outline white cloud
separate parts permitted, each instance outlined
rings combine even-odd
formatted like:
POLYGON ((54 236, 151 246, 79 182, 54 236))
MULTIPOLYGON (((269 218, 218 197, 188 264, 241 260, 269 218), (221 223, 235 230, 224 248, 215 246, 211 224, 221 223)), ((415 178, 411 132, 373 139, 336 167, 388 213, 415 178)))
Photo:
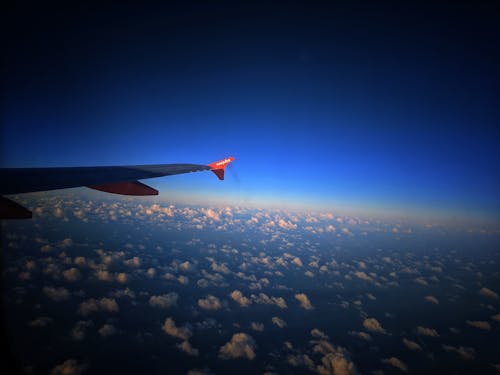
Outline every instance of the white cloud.
POLYGON ((401 371, 408 372, 408 368, 406 364, 397 358, 395 357, 390 357, 392 358, 382 359, 381 362, 383 363, 391 365, 401 370, 401 371))
POLYGON ((251 328, 256 331, 263 332, 264 330, 264 324, 259 322, 251 322, 251 328))
POLYGON ((71 238, 65 238, 65 239, 61 241, 60 246, 63 248, 71 247, 73 244, 73 242, 71 238))
POLYGON ((126 273, 118 273, 116 277, 116 280, 121 283, 126 283, 128 281, 128 277, 126 273))
POLYGON ((431 295, 427 295, 429 296, 425 296, 424 299, 429 302, 436 304, 439 304, 439 300, 435 297, 431 295))
POLYGON ((333 351, 328 353, 323 356, 321 360, 322 364, 317 366, 317 372, 321 375, 354 375, 358 374, 357 370, 353 362, 349 360, 348 355, 346 350, 340 347, 336 348, 338 349, 333 349, 333 351))
POLYGON ((133 267, 138 267, 141 265, 141 261, 139 257, 135 256, 133 258, 125 260, 123 262, 126 266, 133 267))
POLYGON ((57 302, 67 300, 70 298, 70 294, 68 290, 66 288, 62 287, 47 287, 47 286, 42 289, 44 294, 51 299, 57 302))
POLYGON ((79 341, 83 340, 86 336, 87 329, 92 326, 93 326, 93 322, 91 320, 83 321, 79 321, 78 320, 71 332, 71 336, 74 340, 79 341))
POLYGON ((234 291, 230 293, 230 297, 241 306, 243 307, 247 307, 251 304, 251 300, 243 295, 242 292, 238 290, 234 290, 234 291))
POLYGON ((353 274, 358 278, 367 281, 372 281, 372 278, 365 273, 366 272, 360 271, 358 271, 353 274))
POLYGON ((72 267, 72 268, 66 270, 62 273, 65 279, 72 282, 79 280, 81 278, 81 274, 79 270, 76 268, 72 267))
POLYGON ((192 268, 192 264, 188 261, 186 261, 180 264, 179 265, 179 269, 181 269, 183 271, 190 271, 192 268))
POLYGON ((41 327, 45 327, 53 323, 53 319, 48 317, 42 316, 43 317, 39 317, 31 321, 29 324, 32 327, 37 327, 37 328, 41 327))
POLYGON ((434 329, 418 326, 416 329, 416 333, 420 335, 431 337, 439 337, 439 336, 438 332, 434 329))
POLYGON ((461 358, 467 360, 471 360, 475 358, 475 351, 473 348, 469 347, 462 347, 464 346, 456 347, 452 346, 443 344, 442 346, 445 351, 457 353, 461 358))
POLYGON ((224 345, 220 348, 219 353, 220 358, 224 359, 237 358, 245 358, 252 361, 255 357, 255 352, 256 346, 255 341, 250 335, 243 333, 237 333, 232 336, 231 340, 224 345))
POLYGON ((491 330, 491 325, 486 321, 473 321, 467 320, 466 323, 471 326, 477 328, 484 330, 491 330))
POLYGON ((282 319, 278 317, 272 317, 272 322, 280 328, 283 328, 287 326, 286 322, 282 319))
POLYGON ((88 365, 84 363, 80 363, 74 359, 69 359, 56 366, 51 370, 50 375, 79 375, 83 373, 88 367, 88 365))
POLYGON ((226 264, 222 263, 223 264, 218 264, 218 263, 214 261, 211 265, 211 269, 215 272, 217 272, 225 274, 229 274, 230 272, 230 271, 226 264))
POLYGON ((306 367, 313 371, 314 369, 314 361, 306 354, 290 354, 292 355, 288 355, 287 360, 288 364, 295 367, 301 366, 306 367))
POLYGON ((177 327, 174 320, 170 317, 165 320, 165 321, 162 327, 162 330, 169 335, 186 341, 187 340, 192 336, 192 332, 190 328, 186 326, 182 327, 177 327))
POLYGON ((199 350, 195 348, 193 348, 189 341, 185 340, 183 342, 177 345, 178 348, 184 352, 192 356, 198 356, 199 352, 199 350))
POLYGON ((107 337, 116 334, 117 330, 116 329, 113 325, 109 324, 104 324, 98 331, 98 333, 103 337, 107 337))
POLYGON ((116 298, 121 298, 126 296, 132 299, 135 299, 136 296, 134 291, 128 288, 124 288, 126 289, 121 289, 114 291, 116 292, 111 293, 112 296, 116 298))
POLYGON ((207 297, 203 299, 199 299, 198 302, 198 306, 206 310, 211 310, 215 311, 220 309, 222 307, 221 304, 220 300, 216 297, 212 295, 207 295, 207 297))
POLYGON ((295 257, 292 261, 292 263, 293 263, 299 267, 302 267, 303 265, 303 264, 300 258, 299 257, 295 257))
POLYGON ((220 215, 215 211, 209 208, 207 209, 202 209, 202 211, 205 215, 206 218, 211 219, 215 221, 220 221, 220 215))
POLYGON ((283 219, 281 219, 278 222, 278 224, 281 228, 286 229, 296 229, 297 227, 297 225, 292 223, 291 221, 287 221, 283 219))
POLYGON ((295 297, 300 303, 301 307, 307 310, 311 310, 314 309, 309 299, 306 294, 302 293, 299 293, 295 295, 295 297))
POLYGON ((284 298, 280 297, 270 297, 264 293, 259 293, 259 295, 257 296, 253 294, 251 295, 252 301, 258 304, 267 304, 271 305, 273 304, 282 309, 287 308, 287 304, 284 298))
POLYGON ((417 343, 413 341, 409 340, 405 338, 403 338, 403 342, 405 346, 409 349, 413 351, 420 351, 422 350, 421 346, 417 343))
POLYGON ((111 281, 113 280, 113 276, 106 270, 97 270, 95 274, 98 280, 103 281, 111 281))
POLYGON ((155 296, 151 296, 149 300, 149 302, 150 306, 154 306, 162 308, 168 308, 177 305, 178 295, 176 292, 169 292, 171 293, 155 296))
POLYGON ((365 332, 361 331, 350 331, 349 333, 350 335, 361 339, 367 341, 372 341, 372 339, 371 335, 365 332))
POLYGON ((78 310, 79 314, 86 316, 92 313, 100 311, 111 312, 119 312, 119 307, 115 299, 103 297, 105 298, 97 299, 92 298, 88 300, 81 303, 78 310))
POLYGON ((82 256, 79 256, 74 258, 74 263, 79 266, 83 266, 87 265, 87 263, 86 258, 82 256))
POLYGON ((314 338, 328 340, 328 335, 327 335, 323 332, 320 330, 316 328, 313 328, 310 333, 314 338))
POLYGON ((492 290, 485 287, 484 287, 480 289, 479 292, 480 295, 495 299, 498 299, 498 294, 492 290))
POLYGON ((419 277, 414 280, 414 281, 419 284, 424 286, 428 286, 428 282, 424 279, 420 277, 419 277))
POLYGON ((384 334, 387 332, 386 331, 378 321, 377 319, 373 318, 368 318, 363 321, 363 326, 368 330, 372 332, 375 332, 384 334))

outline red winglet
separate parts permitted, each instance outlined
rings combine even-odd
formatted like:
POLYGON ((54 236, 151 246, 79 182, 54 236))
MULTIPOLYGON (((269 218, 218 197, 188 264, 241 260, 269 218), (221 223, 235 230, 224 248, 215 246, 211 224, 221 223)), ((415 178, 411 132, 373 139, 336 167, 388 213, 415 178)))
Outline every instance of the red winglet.
POLYGON ((220 180, 224 180, 224 170, 226 166, 234 160, 234 157, 227 157, 227 158, 208 164, 208 165, 211 169, 211 170, 219 179, 220 180))

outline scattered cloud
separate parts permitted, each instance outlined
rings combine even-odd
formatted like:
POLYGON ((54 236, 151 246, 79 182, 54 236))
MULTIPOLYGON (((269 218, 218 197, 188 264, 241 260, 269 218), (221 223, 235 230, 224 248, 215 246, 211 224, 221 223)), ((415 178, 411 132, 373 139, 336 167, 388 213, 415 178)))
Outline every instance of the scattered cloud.
POLYGON ((473 321, 467 320, 466 323, 471 326, 477 328, 484 330, 491 330, 491 325, 486 321, 473 321))
POLYGON ((282 319, 278 317, 272 317, 272 322, 280 328, 283 328, 287 326, 286 322, 282 319))
POLYGON ((424 299, 429 302, 436 304, 439 304, 439 300, 435 297, 431 295, 427 295, 429 296, 425 296, 424 299))
POLYGON ((49 317, 43 316, 41 317, 39 317, 31 321, 29 324, 31 327, 35 327, 39 328, 41 327, 45 327, 53 323, 53 319, 49 317))
POLYGON ((301 366, 306 367, 312 370, 314 370, 314 365, 315 367, 314 361, 306 354, 292 354, 287 356, 287 363, 292 366, 297 367, 301 366))
POLYGON ((300 258, 299 257, 295 257, 292 261, 292 263, 293 263, 299 267, 303 267, 303 264, 300 258))
POLYGON ((361 331, 350 331, 349 334, 350 335, 354 337, 356 337, 366 341, 372 341, 372 339, 371 335, 365 332, 361 331))
POLYGON ((360 279, 367 281, 373 281, 371 277, 366 274, 366 273, 362 271, 358 271, 353 274, 360 279))
POLYGON ((81 363, 74 359, 69 359, 56 366, 51 370, 50 375, 79 375, 83 373, 89 366, 85 363, 81 363))
POLYGON ((273 305, 273 304, 282 309, 283 309, 287 308, 287 304, 284 298, 280 297, 274 297, 272 296, 270 297, 264 293, 259 293, 259 295, 257 296, 252 294, 251 297, 253 302, 254 302, 258 304, 266 304, 273 305))
POLYGON ((108 312, 119 312, 119 307, 115 299, 103 297, 105 298, 97 299, 92 298, 88 300, 81 303, 78 310, 79 314, 85 316, 95 312, 101 311, 108 312))
POLYGON ((475 351, 473 348, 460 346, 461 347, 456 347, 449 345, 442 345, 443 349, 448 352, 454 352, 457 354, 463 359, 467 360, 471 360, 475 358, 475 351))
POLYGON ((387 332, 386 331, 378 321, 377 319, 373 318, 368 318, 363 321, 363 326, 368 330, 372 332, 375 332, 384 334, 387 332))
POLYGON ((354 375, 358 374, 355 364, 350 360, 347 352, 344 348, 338 347, 337 349, 331 348, 334 350, 326 354, 322 357, 321 361, 321 365, 317 365, 317 372, 321 375, 354 375))
POLYGON ((93 326, 93 322, 90 320, 85 321, 79 320, 81 321, 77 321, 71 332, 71 336, 74 340, 79 341, 83 340, 86 336, 86 333, 88 328, 93 326))
POLYGON ((109 271, 105 270, 98 270, 95 272, 95 276, 96 276, 98 280, 103 281, 113 281, 113 277, 109 271))
POLYGON ((230 293, 230 297, 241 306, 244 307, 248 307, 252 302, 251 300, 243 295, 241 291, 237 290, 234 290, 234 291, 230 293))
POLYGON ((495 299, 497 299, 499 298, 497 293, 490 289, 485 287, 484 287, 479 290, 479 294, 483 296, 495 299))
POLYGON ((413 351, 421 351, 422 349, 422 347, 417 343, 413 341, 409 340, 405 338, 403 338, 403 342, 405 346, 409 349, 413 351))
POLYGON ((255 340, 249 335, 244 333, 237 333, 232 336, 231 340, 224 345, 220 348, 219 353, 220 358, 224 359, 237 358, 245 358, 249 360, 253 360, 256 356, 255 352, 256 346, 255 340))
POLYGON ((314 338, 328 340, 328 335, 327 335, 323 332, 320 330, 316 328, 313 328, 310 333, 314 338))
POLYGON ((149 304, 150 306, 154 306, 162 308, 168 308, 177 305, 178 295, 176 292, 169 292, 171 293, 155 296, 156 295, 151 296, 149 300, 149 304))
POLYGON ((193 348, 189 341, 185 340, 183 342, 177 345, 178 348, 184 352, 192 356, 198 356, 199 352, 199 350, 195 348, 193 348))
POLYGON ((261 332, 265 331, 264 330, 264 325, 263 323, 255 322, 251 322, 251 328, 256 331, 261 332))
POLYGON ((45 295, 49 298, 57 302, 67 300, 70 298, 70 293, 66 288, 62 287, 49 287, 45 286, 42 290, 45 295))
POLYGON ((207 295, 207 297, 203 299, 199 299, 198 302, 198 306, 206 310, 211 310, 215 311, 220 309, 222 306, 220 300, 216 297, 212 295, 207 295))
POLYGON ((124 260, 123 262, 126 266, 131 267, 138 267, 141 265, 141 261, 139 257, 135 256, 133 258, 124 260))
POLYGON ((117 332, 116 328, 111 324, 104 324, 98 331, 98 333, 103 337, 107 337, 116 334, 117 332))
POLYGON ((431 337, 439 337, 439 336, 438 332, 434 329, 418 326, 416 329, 416 333, 419 335, 431 337))
POLYGON ((306 294, 302 293, 297 293, 299 294, 295 294, 295 298, 300 302, 300 306, 306 310, 310 310, 314 309, 309 299, 306 294))
POLYGON ((66 270, 62 272, 64 278, 68 281, 69 281, 73 282, 78 280, 81 278, 81 274, 79 270, 77 268, 73 267, 71 268, 66 270))
POLYGON ((228 274, 231 272, 230 270, 225 263, 218 264, 218 263, 214 261, 211 265, 211 269, 215 272, 218 272, 224 274, 228 274))
POLYGON ((116 280, 121 283, 126 283, 128 281, 128 277, 127 274, 122 272, 123 273, 118 273, 116 277, 116 280))
POLYGON ((391 358, 382 359, 381 362, 385 364, 388 364, 401 370, 401 371, 408 372, 408 368, 406 364, 399 359, 395 357, 389 357, 391 358))
POLYGON ((169 335, 183 340, 186 341, 192 336, 192 332, 190 328, 186 326, 181 327, 177 327, 175 322, 172 318, 168 317, 165 321, 162 327, 162 330, 169 335))

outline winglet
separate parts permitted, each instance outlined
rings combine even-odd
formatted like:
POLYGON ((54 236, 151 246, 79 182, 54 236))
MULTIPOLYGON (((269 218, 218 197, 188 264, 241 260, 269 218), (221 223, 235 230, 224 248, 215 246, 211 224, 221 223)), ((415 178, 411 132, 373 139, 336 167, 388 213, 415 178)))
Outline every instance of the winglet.
POLYGON ((219 179, 220 180, 224 180, 224 171, 226 166, 234 160, 234 157, 227 157, 227 158, 208 164, 208 165, 211 169, 211 170, 219 179))

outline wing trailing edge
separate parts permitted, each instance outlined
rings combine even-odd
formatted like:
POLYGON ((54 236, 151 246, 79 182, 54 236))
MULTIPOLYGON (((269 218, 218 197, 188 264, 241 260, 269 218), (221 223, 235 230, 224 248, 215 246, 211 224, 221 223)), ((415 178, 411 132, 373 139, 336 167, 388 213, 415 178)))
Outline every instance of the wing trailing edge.
POLYGON ((158 190, 155 189, 138 181, 128 181, 124 182, 120 182, 108 184, 97 185, 87 186, 89 188, 100 191, 110 193, 118 194, 122 195, 141 196, 147 196, 158 195, 158 190))

